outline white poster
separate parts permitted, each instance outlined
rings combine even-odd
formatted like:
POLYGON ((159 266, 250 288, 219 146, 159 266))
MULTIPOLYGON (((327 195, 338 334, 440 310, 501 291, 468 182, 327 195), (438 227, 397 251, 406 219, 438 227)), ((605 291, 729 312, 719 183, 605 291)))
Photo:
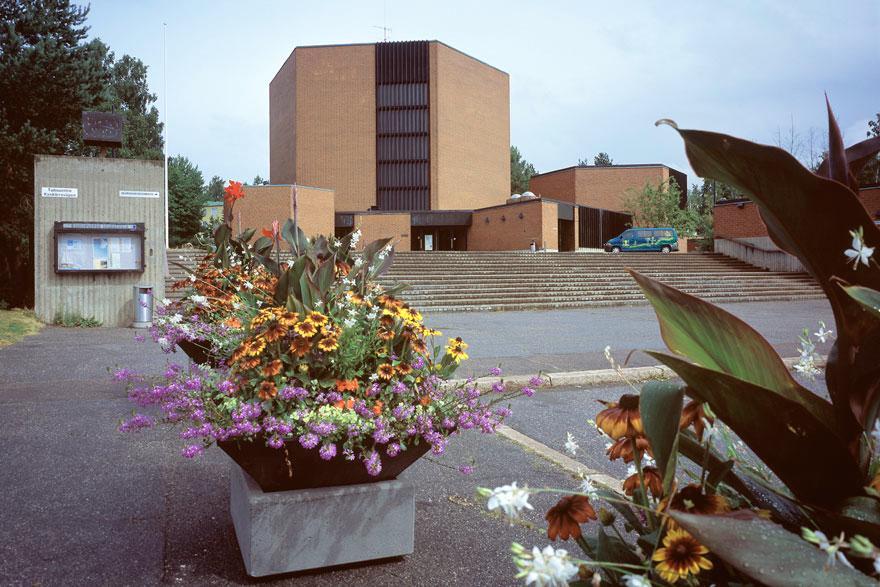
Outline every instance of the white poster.
POLYGON ((41 187, 41 193, 42 197, 69 198, 78 198, 78 188, 48 187, 41 187))

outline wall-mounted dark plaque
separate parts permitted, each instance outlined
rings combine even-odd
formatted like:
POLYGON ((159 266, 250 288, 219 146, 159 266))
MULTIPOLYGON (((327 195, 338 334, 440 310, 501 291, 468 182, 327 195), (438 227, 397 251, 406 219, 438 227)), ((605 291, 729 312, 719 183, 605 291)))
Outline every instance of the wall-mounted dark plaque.
POLYGON ((83 137, 85 144, 99 147, 116 148, 122 146, 123 123, 124 119, 122 114, 106 112, 82 112, 83 137))

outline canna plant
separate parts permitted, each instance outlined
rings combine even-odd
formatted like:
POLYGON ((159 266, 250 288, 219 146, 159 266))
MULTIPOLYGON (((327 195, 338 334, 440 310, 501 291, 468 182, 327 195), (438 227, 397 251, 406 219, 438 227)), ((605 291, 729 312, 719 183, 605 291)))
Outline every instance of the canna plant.
MULTIPOLYGON (((634 271, 630 272, 655 310, 667 351, 645 351, 672 369, 684 382, 652 382, 608 405, 596 418, 596 427, 609 437, 608 457, 633 463, 621 493, 587 483, 547 512, 549 539, 573 538, 590 560, 577 560, 563 550, 528 551, 515 543, 514 559, 527 583, 558 585, 577 578, 631 587, 656 584, 721 585, 876 585, 880 572, 880 464, 880 265, 872 257, 880 232, 858 199, 856 178, 862 166, 880 149, 880 137, 845 148, 828 100, 829 144, 827 159, 814 174, 784 150, 717 133, 679 129, 673 121, 663 120, 683 138, 690 163, 698 175, 734 186, 755 202, 775 244, 797 258, 822 287, 834 312, 837 336, 825 366, 828 400, 804 387, 791 374, 770 344, 746 323, 718 307, 634 271), (752 452, 746 456, 718 438, 733 432, 752 452), (584 536, 579 525, 599 517, 595 536, 584 536)), ((532 491, 508 486, 480 492, 516 513, 532 491)))

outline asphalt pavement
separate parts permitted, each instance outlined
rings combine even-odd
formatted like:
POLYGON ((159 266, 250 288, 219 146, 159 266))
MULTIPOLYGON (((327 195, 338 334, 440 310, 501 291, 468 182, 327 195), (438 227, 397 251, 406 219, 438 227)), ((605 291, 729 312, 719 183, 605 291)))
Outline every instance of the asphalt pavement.
MULTIPOLYGON (((416 486, 416 551, 408 557, 314 572, 255 580, 246 576, 229 515, 229 459, 217 448, 192 461, 179 456, 183 443, 172 430, 151 430, 132 435, 116 432, 116 425, 132 411, 121 386, 111 381, 110 370, 123 366, 148 373, 160 373, 169 361, 183 362, 184 355, 164 355, 153 343, 136 343, 132 329, 68 329, 48 327, 0 353, 0 585, 239 585, 255 583, 277 585, 516 585, 509 544, 546 545, 542 516, 557 499, 548 494, 531 497, 535 509, 525 515, 525 523, 512 526, 487 510, 474 494, 477 486, 493 487, 514 481, 533 487, 576 487, 575 479, 543 458, 504 438, 471 433, 454 438, 445 456, 426 456, 402 475, 416 486), (474 474, 463 476, 457 467, 475 462, 474 474)), ((616 308, 584 311, 427 315, 428 324, 467 339, 477 374, 500 362, 508 373, 608 367, 602 351, 610 343, 621 360, 629 349, 661 346, 658 329, 649 308, 616 308)), ((625 471, 604 459, 604 444, 586 423, 600 408, 597 398, 613 399, 626 389, 618 387, 553 389, 515 401, 508 425, 560 452, 570 430, 582 447, 575 458, 585 466, 621 478, 625 471)), ((743 304, 731 306, 785 353, 792 354, 798 331, 824 317, 831 326, 830 309, 814 301, 794 304, 743 304)), ((576 551, 574 544, 556 544, 576 551)))

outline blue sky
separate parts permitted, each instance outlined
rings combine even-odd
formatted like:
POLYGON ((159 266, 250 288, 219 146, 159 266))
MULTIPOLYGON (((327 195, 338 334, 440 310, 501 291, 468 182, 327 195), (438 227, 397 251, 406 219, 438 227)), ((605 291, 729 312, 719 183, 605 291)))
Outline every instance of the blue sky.
POLYGON ((438 39, 511 74, 511 140, 541 172, 576 164, 578 159, 606 150, 617 163, 665 163, 688 173, 690 183, 696 181, 679 139, 669 127, 654 128, 654 121, 668 116, 684 127, 720 131, 771 144, 779 131, 787 133, 792 125, 806 144, 811 127, 818 138, 826 127, 823 92, 828 91, 848 144, 864 138, 868 122, 880 109, 880 4, 879 0, 690 2, 566 2, 366 0, 305 2, 160 0, 144 1, 95 0, 91 3, 90 34, 104 40, 118 54, 129 53, 149 65, 149 83, 163 107, 162 22, 167 22, 167 88, 170 153, 186 155, 200 167, 207 181, 212 175, 249 181, 257 174, 268 177, 268 83, 296 45, 381 41, 384 11, 391 40, 438 39))

